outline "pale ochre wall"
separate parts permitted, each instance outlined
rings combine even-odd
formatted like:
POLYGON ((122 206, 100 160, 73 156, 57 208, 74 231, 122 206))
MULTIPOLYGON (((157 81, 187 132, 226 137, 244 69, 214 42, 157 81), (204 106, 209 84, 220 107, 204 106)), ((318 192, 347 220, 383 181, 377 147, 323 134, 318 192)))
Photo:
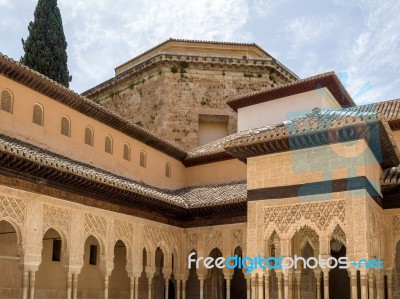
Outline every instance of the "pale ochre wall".
POLYGON ((199 127, 198 131, 199 135, 199 146, 201 146, 222 138, 228 135, 227 123, 219 122, 211 123, 213 122, 199 122, 199 127))
POLYGON ((130 287, 130 280, 127 273, 126 268, 126 247, 119 247, 125 245, 118 241, 114 249, 114 268, 109 279, 109 286, 110 292, 120 291, 122 290, 129 291, 130 287))
POLYGON ((4 77, 0 75, 0 91, 6 88, 12 92, 14 97, 14 105, 13 114, 8 113, 0 110, 0 133, 19 139, 78 161, 89 164, 128 178, 162 188, 175 189, 185 185, 184 167, 182 163, 126 135, 51 99, 4 77), (32 108, 35 103, 40 103, 44 108, 44 127, 32 123, 32 108), (71 120, 71 137, 66 137, 60 133, 61 119, 66 114, 71 120), (94 143, 93 147, 84 144, 84 131, 88 124, 94 129, 94 143), (107 134, 113 137, 113 155, 104 152, 104 139, 107 134), (123 160, 123 145, 127 141, 131 147, 131 161, 123 160), (139 167, 139 157, 142 149, 147 153, 147 168, 139 167), (168 161, 172 166, 172 178, 166 178, 165 173, 165 166, 168 161))
POLYGON ((120 73, 132 66, 149 58, 161 52, 177 52, 194 55, 204 56, 213 55, 225 57, 233 57, 242 59, 244 55, 250 58, 267 58, 268 56, 262 51, 258 48, 254 46, 250 45, 231 45, 215 44, 199 43, 181 42, 171 41, 169 42, 126 64, 120 66, 115 69, 116 74, 120 73))
MULTIPOLYGON (((52 261, 53 245, 53 240, 50 238, 60 238, 60 235, 53 230, 48 230, 43 238, 42 261, 40 265, 39 270, 36 274, 36 289, 66 289, 65 278, 66 280, 66 274, 63 267, 63 261, 52 261)), ((61 255, 64 253, 61 251, 61 255)))
POLYGON ((373 154, 364 140, 360 140, 353 142, 338 143, 312 148, 292 151, 249 158, 247 172, 248 179, 247 183, 248 189, 255 189, 300 184, 345 178, 351 177, 364 176, 368 179, 378 192, 380 192, 380 186, 379 181, 381 173, 381 169, 379 164, 373 154))
POLYGON ((82 291, 83 290, 103 290, 103 282, 104 280, 100 270, 100 247, 99 242, 92 236, 90 236, 86 239, 84 247, 83 266, 81 272, 79 276, 78 290, 82 291), (90 245, 97 245, 97 265, 89 265, 90 249, 90 245))
MULTIPOLYGON (((70 158, 100 168, 136 181, 140 181, 159 188, 174 189, 194 185, 219 183, 234 180, 246 179, 246 165, 239 161, 231 160, 186 168, 182 163, 130 137, 74 110, 56 101, 4 77, 0 75, 0 91, 7 88, 13 93, 14 101, 13 114, 0 110, 0 133, 10 136, 70 158), (32 123, 32 108, 35 103, 41 103, 44 108, 44 127, 32 123), (60 134, 61 118, 66 115, 71 119, 71 138, 60 134), (87 124, 94 129, 94 147, 84 144, 84 134, 87 124), (104 141, 106 134, 113 137, 113 155, 104 152, 104 141), (123 146, 126 141, 131 145, 131 161, 123 160, 123 146), (147 168, 140 167, 139 162, 140 153, 143 149, 147 153, 147 168), (171 178, 165 177, 165 166, 167 162, 171 162, 171 178)), ((213 130, 214 126, 208 129, 213 130)))
POLYGON ((206 164, 187 168, 186 170, 187 178, 187 185, 189 186, 207 184, 215 184, 227 182, 235 180, 246 180, 246 164, 236 159, 231 160, 221 161, 219 162, 206 164))
POLYGON ((327 88, 320 89, 294 95, 245 107, 238 109, 238 131, 279 123, 285 120, 292 119, 296 117, 302 116, 311 111, 316 107, 324 109, 341 108, 327 88))
POLYGON ((400 146, 400 130, 396 130, 398 131, 392 131, 392 134, 394 138, 397 145, 398 146, 400 146))
MULTIPOLYGON (((14 229, 8 222, 4 221, 0 221, 0 274, 1 276, 0 283, 0 289, 5 288, 20 288, 21 284, 21 273, 19 270, 19 261, 17 258, 17 236, 14 229), (14 232, 15 233, 5 234, 2 233, 14 232), (8 273, 6 275, 2 275, 1 274, 8 273)), ((13 298, 18 298, 18 294, 14 294, 13 298)))

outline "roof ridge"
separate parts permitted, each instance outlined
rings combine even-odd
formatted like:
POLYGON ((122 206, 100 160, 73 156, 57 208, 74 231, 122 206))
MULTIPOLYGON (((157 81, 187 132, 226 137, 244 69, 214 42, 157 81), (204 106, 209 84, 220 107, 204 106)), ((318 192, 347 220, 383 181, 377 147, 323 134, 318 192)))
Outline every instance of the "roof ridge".
POLYGON ((330 71, 322 73, 312 76, 308 77, 291 82, 286 83, 276 86, 268 88, 263 90, 250 92, 232 97, 227 100, 227 104, 243 98, 260 94, 283 88, 301 83, 302 83, 316 79, 326 77, 331 75, 335 75, 337 74, 333 71, 330 71))
POLYGON ((258 45, 255 43, 249 43, 233 42, 215 41, 184 39, 182 39, 170 38, 166 40, 139 54, 114 68, 114 70, 115 70, 125 65, 126 65, 142 56, 168 43, 169 42, 176 42, 197 43, 209 44, 230 45, 234 45, 241 46, 239 45, 250 46, 255 46, 267 55, 271 57, 273 57, 258 45))
MULTIPOLYGON (((66 94, 70 96, 96 110, 117 120, 140 133, 150 136, 168 147, 172 148, 178 152, 182 156, 187 156, 187 151, 175 144, 147 130, 116 113, 101 105, 96 103, 88 98, 83 96, 38 72, 30 68, 0 52, 0 64, 2 60, 15 66, 23 71, 28 73, 47 83, 50 83, 53 88, 57 91, 66 94)), ((68 106, 68 105, 59 100, 55 100, 63 104, 68 106)), ((112 127, 110 124, 105 123, 107 126, 112 127)), ((123 132, 117 128, 113 128, 118 131, 123 132)), ((76 110, 76 107, 71 107, 72 109, 76 110)), ((130 136, 135 139, 138 140, 136 137, 130 136)), ((149 146, 154 148, 154 146, 148 144, 149 146)), ((42 90, 38 92, 43 94, 42 90)), ((101 119, 97 121, 102 122, 101 119)), ((20 84, 26 85, 22 83, 20 84)), ((82 112, 80 113, 86 114, 82 112)))

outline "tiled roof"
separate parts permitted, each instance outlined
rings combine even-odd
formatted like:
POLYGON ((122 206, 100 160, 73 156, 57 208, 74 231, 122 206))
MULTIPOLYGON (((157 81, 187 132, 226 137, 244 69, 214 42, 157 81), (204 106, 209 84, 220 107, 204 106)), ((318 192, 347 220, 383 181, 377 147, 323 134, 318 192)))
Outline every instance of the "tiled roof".
MULTIPOLYGON (((317 130, 315 119, 319 123, 319 127, 323 128, 329 124, 330 127, 343 123, 351 124, 353 118, 357 118, 373 117, 373 114, 380 113, 389 124, 392 127, 400 128, 400 99, 393 100, 346 108, 338 110, 331 110, 321 111, 322 115, 313 118, 312 114, 306 115, 297 119, 295 123, 296 129, 303 132, 317 130)), ((269 134, 270 138, 282 136, 289 134, 287 129, 287 125, 294 126, 294 123, 289 120, 279 124, 270 125, 252 129, 246 130, 230 135, 189 151, 185 161, 199 160, 203 157, 207 157, 211 160, 211 155, 220 155, 224 152, 226 156, 233 157, 225 153, 227 152, 223 148, 236 140, 251 139, 255 137, 259 138, 261 132, 269 134)))
POLYGON ((49 97, 77 111, 105 124, 154 148, 176 159, 181 160, 186 157, 186 153, 183 149, 127 120, 115 113, 85 97, 80 95, 43 75, 0 53, 0 74, 49 97))
POLYGON ((186 188, 176 191, 176 193, 183 197, 185 201, 190 208, 196 208, 215 205, 219 205, 228 204, 247 201, 247 190, 246 181, 235 181, 223 184, 207 185, 190 187, 186 188))
POLYGON ((90 165, 81 163, 68 158, 15 139, 5 136, 0 134, 0 151, 9 153, 20 158, 30 160, 36 164, 50 167, 56 170, 69 173, 75 175, 103 184, 105 184, 142 195, 147 196, 183 207, 187 207, 187 205, 183 199, 179 196, 166 192, 166 190, 159 189, 121 177, 101 169, 94 167, 90 165))
POLYGON ((380 180, 381 185, 396 185, 400 184, 400 166, 396 166, 398 167, 393 167, 385 169, 382 174, 380 180))
POLYGON ((191 187, 175 190, 169 190, 157 188, 122 177, 87 164, 81 163, 60 155, 51 152, 7 136, 0 134, 0 152, 4 152, 25 160, 30 160, 36 164, 55 169, 55 170, 81 177, 101 184, 106 184, 124 190, 148 197, 184 208, 194 208, 219 205, 246 201, 246 182, 242 181, 238 182, 231 182, 224 184, 216 184, 212 185, 191 187))
POLYGON ((221 45, 246 46, 252 46, 257 48, 268 56, 272 56, 269 54, 255 43, 245 43, 231 42, 209 41, 195 40, 191 40, 179 39, 169 38, 169 39, 151 48, 131 59, 116 67, 116 69, 117 69, 139 58, 144 55, 151 52, 156 49, 170 42, 194 43, 211 44, 217 45, 221 45))
POLYGON ((400 120, 400 99, 394 99, 388 101, 373 103, 365 105, 347 108, 346 111, 371 112, 377 112, 382 114, 388 122, 391 122, 400 120))
POLYGON ((326 87, 342 107, 355 106, 355 104, 351 97, 341 83, 339 79, 334 72, 327 72, 314 76, 268 89, 261 91, 253 92, 243 96, 243 95, 228 100, 227 103, 230 107, 236 111, 240 108, 265 102, 306 92, 316 90, 323 87, 326 87))

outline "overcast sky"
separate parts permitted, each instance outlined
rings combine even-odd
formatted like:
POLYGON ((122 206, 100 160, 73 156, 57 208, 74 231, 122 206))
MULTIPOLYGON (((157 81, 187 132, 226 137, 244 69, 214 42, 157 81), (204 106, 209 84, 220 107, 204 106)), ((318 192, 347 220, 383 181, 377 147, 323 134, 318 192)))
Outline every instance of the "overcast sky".
MULTIPOLYGON (((255 42, 302 78, 332 70, 337 72, 343 80, 350 93, 358 104, 400 98, 400 0, 306 0, 302 1, 290 0, 130 0, 59 0, 58 4, 62 15, 65 34, 68 43, 69 69, 73 76, 70 88, 78 92, 82 92, 114 76, 114 67, 171 37, 175 38, 239 42, 255 42)), ((28 34, 27 26, 32 17, 37 0, 0 0, 0 52, 18 61, 23 52, 20 38, 26 38, 28 34)))

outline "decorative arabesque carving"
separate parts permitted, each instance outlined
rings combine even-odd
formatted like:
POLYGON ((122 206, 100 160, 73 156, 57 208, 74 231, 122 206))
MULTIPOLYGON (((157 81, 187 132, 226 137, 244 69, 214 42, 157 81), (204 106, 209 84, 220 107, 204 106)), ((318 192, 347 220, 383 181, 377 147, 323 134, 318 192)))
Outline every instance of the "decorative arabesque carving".
POLYGON ((172 251, 176 248, 175 245, 179 244, 179 239, 177 234, 168 230, 159 228, 145 227, 144 234, 145 239, 147 243, 151 245, 154 249, 162 244, 165 244, 168 248, 169 252, 174 252, 172 251))
POLYGON ((320 230, 326 230, 333 219, 337 219, 343 223, 345 219, 345 202, 342 200, 338 201, 332 201, 313 203, 304 203, 281 206, 269 207, 264 209, 264 224, 265 228, 274 223, 280 233, 286 233, 293 224, 297 223, 302 219, 308 220, 315 224, 320 230))
POLYGON ((393 236, 393 241, 395 241, 399 239, 400 237, 400 215, 396 215, 392 218, 393 236))
POLYGON ((344 244, 345 246, 346 244, 346 236, 344 232, 340 227, 341 226, 336 226, 331 236, 330 247, 334 252, 339 252, 344 244))
POLYGON ((186 248, 187 250, 196 249, 198 244, 198 234, 196 233, 188 234, 190 233, 186 234, 186 248))
POLYGON ((222 250, 222 232, 218 230, 210 230, 212 231, 208 231, 205 236, 205 247, 207 251, 205 252, 209 252, 214 248, 220 248, 218 249, 222 250))
POLYGON ((308 241, 309 242, 314 251, 315 250, 319 248, 319 237, 317 233, 311 228, 307 226, 304 226, 297 232, 299 237, 300 243, 300 248, 304 248, 304 247, 308 241))
POLYGON ((114 225, 114 234, 116 239, 120 239, 125 238, 132 242, 134 234, 134 229, 133 224, 122 220, 116 219, 115 218, 114 225))
POLYGON ((63 228, 65 232, 69 233, 70 229, 71 218, 71 214, 70 210, 55 206, 44 204, 43 209, 43 232, 44 232, 49 228, 53 226, 57 226, 63 228))
POLYGON ((231 243, 232 247, 239 245, 243 250, 243 230, 241 229, 236 229, 231 231, 231 243))
POLYGON ((369 208, 370 214, 369 221, 370 241, 369 239, 370 244, 370 248, 371 254, 374 257, 379 257, 381 254, 380 246, 383 244, 383 232, 382 227, 383 223, 382 214, 379 207, 374 204, 370 203, 369 205, 370 209, 369 208))
POLYGON ((106 239, 107 225, 106 219, 103 216, 86 213, 85 214, 85 220, 84 224, 85 232, 85 237, 89 236, 92 233, 98 233, 104 240, 106 239))
POLYGON ((25 205, 23 201, 19 199, 13 198, 12 197, 0 196, 0 217, 2 218, 9 217, 21 224, 25 224, 25 205))

